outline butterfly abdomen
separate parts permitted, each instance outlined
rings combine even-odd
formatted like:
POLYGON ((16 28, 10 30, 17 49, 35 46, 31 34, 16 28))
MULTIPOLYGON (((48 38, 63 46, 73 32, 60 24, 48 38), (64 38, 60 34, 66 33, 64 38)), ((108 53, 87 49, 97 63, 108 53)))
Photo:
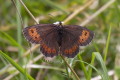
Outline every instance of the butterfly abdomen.
POLYGON ((59 47, 61 46, 63 34, 63 30, 61 29, 59 29, 58 32, 58 39, 57 40, 59 47))

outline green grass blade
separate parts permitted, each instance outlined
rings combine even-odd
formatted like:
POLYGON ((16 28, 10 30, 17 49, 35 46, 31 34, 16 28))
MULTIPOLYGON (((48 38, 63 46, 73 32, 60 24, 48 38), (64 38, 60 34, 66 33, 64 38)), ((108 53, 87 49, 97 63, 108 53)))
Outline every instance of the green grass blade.
MULTIPOLYGON (((21 19, 22 19, 20 14, 21 10, 21 6, 19 1, 17 0, 16 3, 16 8, 18 9, 16 14, 17 22, 16 20, 17 24, 17 40, 18 44, 22 45, 22 28, 21 21, 22 23, 21 19)), ((19 57, 21 57, 23 52, 20 48, 19 49, 18 54, 19 52, 19 57)))
POLYGON ((23 68, 19 66, 16 62, 15 63, 13 59, 12 59, 0 50, 0 55, 1 55, 8 61, 19 71, 24 75, 26 75, 26 78, 27 76, 29 80, 35 80, 26 72, 25 72, 23 68))
MULTIPOLYGON (((96 69, 98 68, 96 68, 92 65, 88 63, 81 60, 76 60, 74 61, 78 61, 85 64, 86 64, 92 68, 102 77, 102 74, 96 69)), ((88 72, 87 75, 89 75, 88 72)))
POLYGON ((69 13, 65 11, 62 7, 55 3, 54 3, 50 0, 41 0, 43 3, 48 5, 61 11, 67 14, 69 13))
POLYGON ((94 52, 95 55, 97 60, 99 61, 101 66, 103 70, 101 73, 102 73, 102 76, 103 80, 111 80, 109 78, 107 69, 103 60, 99 52, 94 52))
POLYGON ((0 36, 2 39, 3 40, 7 41, 8 43, 14 46, 16 46, 20 48, 22 50, 24 50, 21 45, 20 45, 9 35, 4 32, 0 31, 0 36))
MULTIPOLYGON (((88 71, 88 75, 87 80, 90 80, 91 79, 92 71, 92 67, 89 66, 88 71)), ((95 60, 95 56, 92 52, 92 56, 91 65, 93 65, 95 60)))
POLYGON ((100 52, 99 48, 95 42, 93 44, 96 51, 99 52, 100 52))
POLYGON ((104 62, 106 62, 106 59, 108 51, 109 44, 110 40, 111 32, 111 25, 109 29, 107 41, 104 53, 104 62))
MULTIPOLYGON (((87 71, 85 66, 84 63, 80 62, 80 65, 83 71, 86 78, 87 80, 88 74, 87 76, 87 71)), ((82 60, 82 58, 80 54, 77 55, 79 56, 77 56, 79 60, 83 61, 82 60)))

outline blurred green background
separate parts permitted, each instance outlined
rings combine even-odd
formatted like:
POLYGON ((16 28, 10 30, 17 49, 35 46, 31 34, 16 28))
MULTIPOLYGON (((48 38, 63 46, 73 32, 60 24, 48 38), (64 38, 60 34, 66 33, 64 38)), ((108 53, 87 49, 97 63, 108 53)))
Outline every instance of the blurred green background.
MULTIPOLYGON (((39 23, 53 23, 57 21, 62 21, 66 23, 64 24, 75 25, 81 25, 93 31, 95 34, 93 41, 89 45, 85 47, 81 47, 79 55, 72 59, 70 59, 66 58, 66 60, 74 70, 80 79, 81 80, 94 80, 99 80, 99 79, 95 77, 100 75, 94 70, 94 69, 90 71, 91 75, 86 71, 90 72, 88 70, 93 68, 88 65, 92 62, 91 60, 93 60, 93 62, 92 66, 102 73, 105 70, 99 65, 101 65, 97 60, 93 58, 92 53, 96 52, 100 53, 104 62, 101 63, 106 65, 105 66, 105 67, 109 73, 108 75, 111 80, 119 80, 120 78, 120 0, 23 0, 24 3, 35 18, 39 23), (83 62, 80 61, 82 60, 83 62)), ((68 67, 60 56, 55 57, 54 59, 50 59, 43 57, 40 51, 39 50, 39 46, 33 45, 26 41, 22 33, 22 29, 25 27, 30 26, 36 24, 35 20, 34 20, 23 6, 19 0, 15 0, 14 4, 14 0, 10 0, 4 1, 5 0, 0 0, 0 50, 5 53, 14 60, 18 64, 23 67, 25 67, 25 71, 29 73, 35 80, 74 80, 76 79, 72 72, 68 69, 68 67), (29 63, 33 63, 31 65, 27 67, 28 62, 29 63), (26 51, 31 50, 28 52, 26 51)), ((0 56, 0 80, 30 80, 24 76, 27 76, 20 73, 15 69, 14 68, 15 66, 10 65, 9 60, 5 60, 4 57, 0 56)))

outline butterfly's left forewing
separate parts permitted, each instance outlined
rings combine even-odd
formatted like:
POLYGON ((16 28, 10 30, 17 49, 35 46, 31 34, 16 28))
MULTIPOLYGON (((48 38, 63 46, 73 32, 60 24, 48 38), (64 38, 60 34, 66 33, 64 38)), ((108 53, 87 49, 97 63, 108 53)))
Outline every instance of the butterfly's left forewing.
POLYGON ((62 40, 61 49, 60 47, 61 54, 67 57, 74 57, 79 51, 79 46, 84 46, 90 43, 94 35, 93 32, 92 32, 86 28, 80 26, 74 25, 66 25, 68 26, 64 26, 63 36, 62 40))
POLYGON ((45 34, 47 34, 47 32, 53 30, 53 26, 50 24, 39 24, 31 26, 30 26, 23 29, 23 33, 25 37, 29 42, 37 44, 41 44, 40 43, 42 40, 45 34))

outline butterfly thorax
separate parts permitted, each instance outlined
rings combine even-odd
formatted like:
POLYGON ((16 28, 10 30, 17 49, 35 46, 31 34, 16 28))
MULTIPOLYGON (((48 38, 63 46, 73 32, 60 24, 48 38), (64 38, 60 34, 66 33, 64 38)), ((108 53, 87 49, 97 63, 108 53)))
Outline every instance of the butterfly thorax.
POLYGON ((63 31, 64 31, 62 26, 57 29, 58 37, 57 41, 60 48, 62 41, 63 35, 63 31))
POLYGON ((63 25, 61 24, 64 22, 59 21, 52 24, 56 25, 55 26, 57 30, 63 29, 63 25))
POLYGON ((52 24, 56 24, 55 25, 57 32, 58 36, 57 40, 59 47, 61 46, 63 35, 64 28, 62 24, 64 22, 59 21, 52 24))

